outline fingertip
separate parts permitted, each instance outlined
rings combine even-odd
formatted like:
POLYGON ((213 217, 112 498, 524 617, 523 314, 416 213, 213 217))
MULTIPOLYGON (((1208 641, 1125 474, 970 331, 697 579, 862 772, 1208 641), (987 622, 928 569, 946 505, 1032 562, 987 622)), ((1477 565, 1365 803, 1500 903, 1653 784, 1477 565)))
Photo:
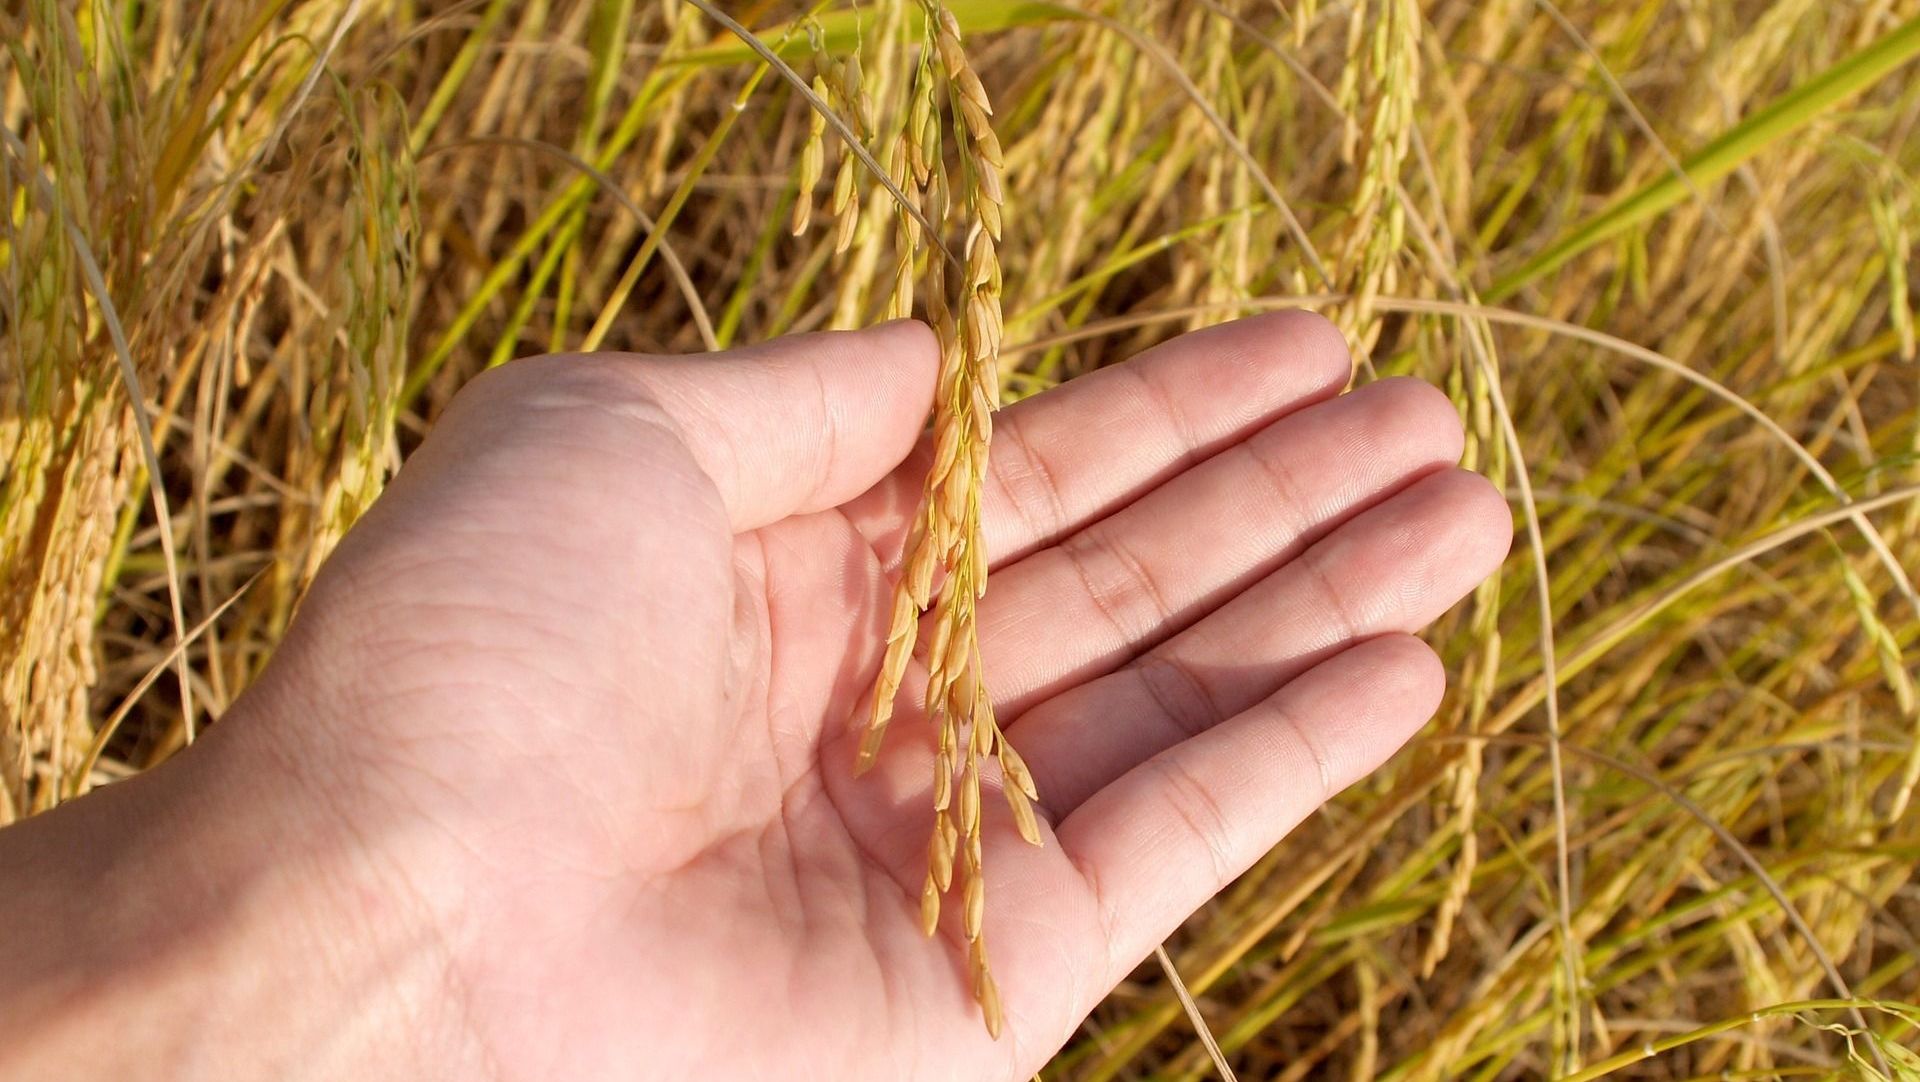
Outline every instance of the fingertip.
POLYGON ((1343 332, 1329 319, 1320 313, 1304 309, 1287 309, 1251 317, 1244 322, 1252 324, 1268 335, 1305 369, 1315 374, 1322 383, 1338 388, 1345 386, 1352 374, 1351 348, 1343 332))
POLYGON ((836 368, 840 384, 835 390, 843 402, 852 403, 870 416, 849 418, 854 422, 878 423, 883 430, 875 434, 887 449, 888 469, 904 458, 919 435, 932 402, 940 361, 940 349, 934 330, 918 319, 903 318, 852 331, 827 333, 842 340, 843 348, 834 352, 844 362, 836 368))
POLYGON ((1162 345, 1155 350, 1177 350, 1199 363, 1217 370, 1223 368, 1244 374, 1266 393, 1248 396, 1278 405, 1304 403, 1329 396, 1344 388, 1352 375, 1351 355, 1345 337, 1333 323, 1317 313, 1299 308, 1263 313, 1193 331, 1162 345))
POLYGON ((938 343, 936 334, 926 322, 913 317, 902 317, 886 321, 854 333, 870 335, 883 340, 898 339, 901 344, 900 348, 918 353, 930 366, 938 362, 938 343))
POLYGON ((1427 586, 1449 592, 1449 602, 1470 591, 1499 567, 1510 551, 1513 534, 1513 515, 1504 496, 1485 478, 1464 468, 1450 467, 1426 476, 1377 510, 1390 537, 1391 559, 1416 560, 1429 572, 1427 586))
POLYGON ((1430 645, 1412 634, 1391 633, 1357 645, 1353 650, 1363 652, 1359 660, 1368 666, 1368 677, 1380 685, 1383 699, 1394 702, 1400 715, 1414 720, 1411 729, 1424 723, 1438 708, 1446 690, 1447 680, 1444 664, 1430 645))
POLYGON ((1163 398, 1183 403, 1195 418, 1205 419, 1192 426, 1215 440, 1335 395, 1348 384, 1352 362, 1342 333, 1317 313, 1292 309, 1263 313, 1194 330, 1162 342, 1122 365, 1162 388, 1163 398))
POLYGON ((846 350, 864 378, 878 378, 897 385, 904 395, 921 404, 930 402, 940 361, 939 343, 934 331, 923 321, 911 318, 900 318, 852 331, 827 333, 836 336, 843 336, 858 347, 846 350))
POLYGON ((821 347, 817 355, 830 359, 825 366, 827 378, 838 385, 835 390, 867 395, 877 390, 923 406, 930 402, 940 359, 938 341, 930 326, 916 319, 902 318, 854 330, 818 332, 788 340, 779 340, 782 344, 807 343, 821 347))
POLYGON ((1408 432, 1448 462, 1458 462, 1464 452, 1465 440, 1464 426, 1460 415, 1451 399, 1431 383, 1415 377, 1395 376, 1374 382, 1356 392, 1379 396, 1386 411, 1408 432))
POLYGON ((1512 509, 1504 494, 1483 475, 1461 468, 1455 468, 1442 475, 1449 489, 1450 498, 1457 503, 1461 520, 1470 526, 1469 534, 1477 540, 1476 550, 1484 562, 1481 578, 1490 573, 1510 554, 1514 533, 1514 517, 1512 509))

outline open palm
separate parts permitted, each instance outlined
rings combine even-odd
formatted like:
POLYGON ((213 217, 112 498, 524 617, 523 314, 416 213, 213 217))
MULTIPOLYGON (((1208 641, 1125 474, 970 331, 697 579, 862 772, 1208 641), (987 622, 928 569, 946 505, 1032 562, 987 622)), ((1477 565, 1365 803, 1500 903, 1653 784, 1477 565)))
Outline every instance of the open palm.
POLYGON ((999 420, 984 515, 994 571, 979 625, 985 674, 1000 717, 1039 784, 1045 846, 1025 846, 997 798, 986 813, 987 939, 1006 1005, 1008 1033, 990 1041, 969 996, 956 920, 931 942, 918 929, 934 753, 911 675, 878 769, 854 779, 854 752, 883 638, 890 578, 928 460, 916 441, 938 361, 930 332, 910 322, 696 358, 557 357, 518 362, 475 381, 323 570, 280 652, 213 741, 227 760, 269 761, 297 828, 365 941, 431 956, 412 1008, 438 1059, 501 1078, 1026 1078, 1062 1043, 1089 1009, 1183 919, 1329 796, 1384 760, 1432 713, 1444 681, 1434 656, 1411 636, 1491 572, 1509 546, 1510 516, 1489 484, 1456 468, 1461 425, 1444 396, 1415 381, 1384 381, 1341 396, 1349 365, 1337 333, 1315 316, 1284 312, 1198 332, 1007 410, 999 420))

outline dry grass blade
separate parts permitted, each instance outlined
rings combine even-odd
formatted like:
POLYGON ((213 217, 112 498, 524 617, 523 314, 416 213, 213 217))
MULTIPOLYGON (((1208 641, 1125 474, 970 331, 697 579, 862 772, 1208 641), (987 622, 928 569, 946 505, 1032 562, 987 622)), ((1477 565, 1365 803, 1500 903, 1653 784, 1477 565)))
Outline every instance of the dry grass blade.
POLYGON ((684 299, 689 313, 704 345, 710 352, 721 349, 708 310, 679 255, 665 239, 656 222, 610 177, 579 156, 561 147, 543 141, 509 136, 478 136, 437 144, 420 152, 421 160, 466 147, 498 146, 517 147, 536 151, 558 159, 589 178, 633 217, 650 236, 659 236, 661 255, 684 299))
POLYGON ((1237 1078, 1192 995, 1165 947, 1163 943, 1155 947, 1155 959, 1169 982, 1207 1052, 1208 1056, 1223 1082, 1237 1082, 1237 1078))
MULTIPOLYGON (((1718 820, 1679 790, 1651 771, 1598 750, 1562 743, 1564 750, 1630 776, 1655 789, 1707 829, 1738 859, 1762 886, 1791 923, 1819 964, 1828 982, 1842 1000, 1853 1001, 1854 994, 1824 945, 1780 884, 1751 851, 1718 820)), ((1863 1031, 1869 1028, 1858 1006, 1849 1003, 1845 1008, 1856 1025, 1863 1031)), ((1526 737, 1508 734, 1485 738, 1496 742, 1523 743, 1526 737)), ((1877 1062, 1886 1077, 1893 1077, 1883 1057, 1877 1062)), ((1907 495, 1920 495, 1920 489, 1907 495)))
POLYGON ((1579 1068, 1581 1007, 1584 982, 1572 918, 1574 886, 1571 865, 1565 773, 1562 757, 1562 735, 1552 593, 1546 546, 1525 451, 1508 406, 1499 371, 1489 358, 1484 358, 1485 380, 1495 419, 1515 467, 1514 475, 1535 583, 1540 641, 1539 656, 1545 692, 1542 698, 1545 709, 1551 781, 1554 830, 1555 903, 1564 984, 1566 1037, 1562 1061, 1556 1068, 1563 1073, 1579 1068))
POLYGON ((1720 227, 1724 228, 1713 208, 1687 171, 1684 165, 1661 137, 1588 37, 1570 20, 1553 0, 1535 0, 1536 4, 1591 61, 1615 100, 1627 114, 1636 128, 1655 150, 1672 175, 1686 187, 1689 194, 1720 227))
POLYGON ((238 590, 222 602, 175 643, 163 658, 149 669, 101 724, 84 758, 66 785, 70 794, 77 797, 89 788, 89 777, 120 726, 137 706, 141 698, 168 667, 177 665, 190 647, 204 635, 268 573, 264 568, 252 577, 238 590))
POLYGON ((1621 640, 1633 629, 1677 602, 1688 593, 1730 569, 1805 536, 1828 528, 1836 523, 1920 496, 1920 484, 1898 488, 1802 519, 1741 547, 1690 575, 1679 583, 1634 609, 1598 634, 1569 660, 1568 668, 1584 667, 1621 640))
POLYGON ((1333 278, 1318 254, 1307 230, 1258 160, 1195 84, 1182 66, 1162 46, 1123 21, 1101 14, 1088 12, 1088 18, 1124 38, 1144 55, 1150 58, 1180 89, 1189 102, 1205 117, 1209 125, 1240 161, 1247 166, 1251 175, 1278 212, 1306 262, 1323 285, 1332 285, 1333 278))
POLYGON ((940 232, 924 213, 891 178, 888 172, 873 156, 847 124, 781 56, 750 30, 706 0, 684 0, 732 33, 782 76, 835 131, 852 153, 856 155, 876 181, 885 187, 903 209, 916 219, 936 249, 942 252, 949 261, 958 264, 959 260, 940 238, 940 232))

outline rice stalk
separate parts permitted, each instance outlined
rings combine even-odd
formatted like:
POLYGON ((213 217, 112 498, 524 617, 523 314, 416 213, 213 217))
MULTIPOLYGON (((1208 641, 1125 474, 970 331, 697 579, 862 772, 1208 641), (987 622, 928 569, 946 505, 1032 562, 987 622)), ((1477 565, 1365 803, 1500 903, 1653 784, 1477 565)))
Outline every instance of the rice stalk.
MULTIPOLYGON (((983 764, 994 759, 1003 775, 1002 790, 1022 839, 1036 846, 1043 843, 1032 801, 1038 798, 1029 770, 1000 731, 981 670, 974 606, 987 590, 987 558, 980 520, 980 494, 986 475, 992 413, 999 405, 1002 282, 997 247, 1003 232, 1002 150, 991 124, 992 106, 961 42, 959 25, 950 11, 927 0, 926 25, 906 126, 894 152, 897 173, 913 181, 933 220, 965 225, 965 267, 951 286, 945 262, 931 258, 927 270, 926 307, 942 353, 934 409, 935 459, 906 546, 883 658, 855 771, 869 770, 878 756, 924 613, 933 612, 924 709, 938 732, 933 789, 935 818, 922 894, 922 928, 929 937, 937 933, 942 894, 959 889, 973 991, 989 1034, 998 1038, 1004 1018, 1000 995, 989 964, 983 925, 985 897, 981 819, 983 764), (947 137, 956 144, 960 191, 956 200, 943 151, 947 137), (950 117, 941 123, 942 100, 950 117)), ((897 285, 891 307, 901 310, 903 289, 897 285)))

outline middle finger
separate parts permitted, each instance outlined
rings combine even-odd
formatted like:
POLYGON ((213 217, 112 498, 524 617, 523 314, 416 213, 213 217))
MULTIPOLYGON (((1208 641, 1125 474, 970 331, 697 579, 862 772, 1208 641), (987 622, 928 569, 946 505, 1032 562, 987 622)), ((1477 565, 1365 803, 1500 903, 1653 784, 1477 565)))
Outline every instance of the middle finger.
POLYGON ((996 573, 979 615, 981 650, 998 710, 1009 718, 1061 690, 1109 672, 1183 629, 1300 552, 1344 521, 1423 476, 1459 460, 1463 428, 1450 402, 1428 383, 1392 378, 1283 417, 1113 514, 996 573))

